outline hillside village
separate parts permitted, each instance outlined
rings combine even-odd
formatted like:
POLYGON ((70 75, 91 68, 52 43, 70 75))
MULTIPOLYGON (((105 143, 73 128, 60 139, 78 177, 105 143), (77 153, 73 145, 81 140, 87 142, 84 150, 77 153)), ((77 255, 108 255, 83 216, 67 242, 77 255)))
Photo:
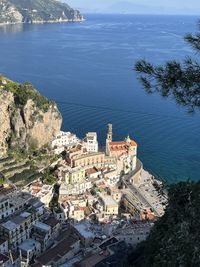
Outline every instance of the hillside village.
POLYGON ((59 132, 52 141, 52 152, 60 156, 51 166, 56 166, 53 174, 56 180, 55 184, 46 184, 39 178, 19 189, 13 184, 3 184, 0 189, 1 206, 0 215, 0 259, 6 267, 13 266, 102 266, 109 263, 118 266, 125 260, 120 251, 127 251, 127 255, 140 242, 146 239, 156 219, 163 215, 167 202, 167 197, 163 190, 162 182, 158 181, 154 177, 144 170, 141 162, 137 157, 137 143, 128 136, 123 141, 113 141, 112 124, 108 124, 105 151, 99 149, 97 133, 93 132, 88 132, 83 140, 79 139, 76 135, 69 132, 59 132))

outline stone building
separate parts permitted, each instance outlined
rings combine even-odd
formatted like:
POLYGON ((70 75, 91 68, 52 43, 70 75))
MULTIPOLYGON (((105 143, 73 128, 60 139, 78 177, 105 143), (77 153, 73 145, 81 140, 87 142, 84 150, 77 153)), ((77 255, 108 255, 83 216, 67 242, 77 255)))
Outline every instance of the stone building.
POLYGON ((75 184, 80 182, 84 180, 85 176, 85 169, 83 168, 77 168, 79 167, 75 168, 69 170, 63 171, 62 175, 64 179, 66 184, 75 184))
POLYGON ((109 195, 105 194, 99 194, 101 200, 103 204, 103 212, 107 215, 118 215, 119 207, 118 203, 109 195))
POLYGON ((77 159, 73 159, 73 167, 77 167, 80 166, 85 167, 92 166, 90 167, 96 166, 100 166, 98 167, 104 166, 105 160, 105 154, 100 152, 98 153, 94 153, 82 155, 81 156, 76 158, 77 159))
POLYGON ((106 142, 106 154, 111 157, 115 157, 117 159, 123 158, 124 165, 124 169, 125 173, 127 169, 127 171, 133 170, 136 168, 137 156, 137 144, 135 141, 131 140, 129 136, 126 137, 124 141, 113 141, 112 124, 108 124, 108 130, 106 142))

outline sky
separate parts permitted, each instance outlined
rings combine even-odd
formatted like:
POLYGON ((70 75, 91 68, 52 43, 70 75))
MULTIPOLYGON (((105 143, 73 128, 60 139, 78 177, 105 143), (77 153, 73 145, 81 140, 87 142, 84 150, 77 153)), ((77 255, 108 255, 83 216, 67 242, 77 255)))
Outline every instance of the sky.
POLYGON ((187 15, 193 14, 200 15, 200 0, 143 0, 63 0, 73 7, 79 9, 84 12, 90 12, 113 13, 139 13, 150 14, 154 13, 161 14, 189 14, 187 15))

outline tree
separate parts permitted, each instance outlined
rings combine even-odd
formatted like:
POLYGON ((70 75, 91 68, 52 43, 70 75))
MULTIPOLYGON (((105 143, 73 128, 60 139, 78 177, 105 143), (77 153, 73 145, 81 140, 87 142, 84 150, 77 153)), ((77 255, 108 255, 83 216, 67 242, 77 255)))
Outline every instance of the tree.
MULTIPOLYGON (((199 226, 200 216, 200 182, 182 182, 175 185, 171 185, 168 194, 169 202, 164 215, 155 224, 147 240, 140 244, 130 257, 129 260, 130 266, 139 267, 174 267, 178 266, 187 267, 200 266, 200 259, 199 255, 200 247, 200 230, 199 226)), ((200 23, 198 32, 194 35, 188 34, 185 39, 196 53, 197 59, 186 57, 183 62, 171 61, 166 62, 163 66, 156 66, 144 60, 138 61, 135 66, 135 70, 140 74, 139 78, 147 92, 152 93, 156 92, 165 97, 173 97, 177 103, 188 108, 191 113, 200 108, 200 65, 198 58, 200 51, 200 23)))
POLYGON ((171 185, 169 191, 169 203, 163 216, 155 224, 147 240, 138 246, 138 247, 129 258, 130 266, 139 267, 167 267, 169 266, 174 267, 178 266, 187 267, 200 266, 200 259, 199 255, 200 247, 200 238, 199 240, 200 232, 199 224, 200 216, 200 182, 195 183, 193 182, 181 182, 175 185, 171 185))
MULTIPOLYGON (((140 74, 139 80, 141 81, 147 93, 151 93, 158 92, 161 96, 166 97, 170 97, 174 98, 176 102, 180 105, 187 107, 189 112, 194 112, 195 110, 200 108, 200 64, 198 60, 187 56, 183 62, 179 62, 175 60, 166 62, 163 66, 156 66, 144 60, 136 61, 135 68, 136 72, 140 74)), ((195 55, 199 56, 200 50, 200 22, 198 26, 198 31, 195 35, 189 34, 185 36, 185 40, 193 49, 197 54, 195 55)))

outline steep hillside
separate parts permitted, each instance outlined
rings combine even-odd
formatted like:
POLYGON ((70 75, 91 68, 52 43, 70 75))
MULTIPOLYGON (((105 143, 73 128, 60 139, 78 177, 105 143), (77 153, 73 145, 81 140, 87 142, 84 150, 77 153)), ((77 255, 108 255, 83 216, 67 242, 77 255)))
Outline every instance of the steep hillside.
POLYGON ((0 79, 0 126, 0 157, 7 155, 8 151, 20 149, 28 150, 30 147, 39 148, 49 143, 52 139, 53 135, 59 131, 61 127, 62 119, 61 115, 59 112, 55 103, 40 95, 39 92, 34 89, 30 83, 20 84, 9 80, 1 76, 0 79))
POLYGON ((200 266, 200 229, 199 225, 200 219, 200 182, 194 183, 186 182, 182 182, 175 185, 172 185, 169 191, 169 204, 163 217, 159 219, 153 228, 149 237, 144 243, 139 246, 129 259, 130 266, 139 267, 178 267, 176 266, 186 267, 200 266))
POLYGON ((79 21, 83 20, 83 18, 79 11, 73 9, 66 4, 55 0, 0 0, 0 24, 21 23, 49 22, 68 21, 79 21))

